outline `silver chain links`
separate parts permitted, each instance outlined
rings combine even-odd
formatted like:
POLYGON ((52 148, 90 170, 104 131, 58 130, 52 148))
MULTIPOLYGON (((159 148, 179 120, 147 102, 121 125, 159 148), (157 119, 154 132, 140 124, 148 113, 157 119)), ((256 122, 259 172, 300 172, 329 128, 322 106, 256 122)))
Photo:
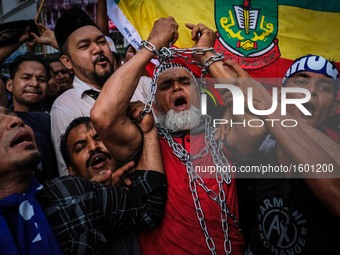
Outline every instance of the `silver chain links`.
MULTIPOLYGON (((191 64, 199 66, 202 70, 202 76, 204 76, 208 73, 208 69, 210 65, 217 61, 223 60, 225 56, 221 53, 216 52, 214 48, 202 48, 198 47, 194 48, 185 48, 181 49, 173 47, 168 47, 170 48, 163 47, 158 51, 154 45, 144 39, 141 43, 141 46, 144 47, 156 55, 158 60, 162 64, 168 63, 176 57, 184 59, 185 62, 191 65, 191 64), (208 52, 212 52, 214 55, 205 60, 204 65, 202 65, 191 57, 182 54, 193 55, 202 55, 208 52)), ((145 104, 144 108, 140 116, 142 118, 147 114, 151 112, 152 108, 152 104, 157 87, 156 86, 160 70, 159 71, 159 66, 156 66, 154 72, 152 81, 151 81, 149 97, 145 104)))
POLYGON ((190 154, 185 150, 181 144, 175 142, 167 130, 158 123, 156 124, 159 130, 159 134, 162 138, 166 139, 173 152, 181 161, 186 166, 186 170, 189 178, 189 186, 193 199, 196 212, 201 228, 206 239, 206 243, 208 248, 212 254, 216 255, 215 244, 208 231, 208 228, 206 224, 203 211, 199 199, 196 187, 196 183, 206 192, 211 199, 219 204, 221 209, 221 218, 222 230, 224 234, 224 250, 226 254, 231 253, 231 243, 228 234, 228 214, 238 228, 238 222, 234 214, 232 214, 227 206, 225 193, 223 187, 223 181, 227 184, 231 184, 231 177, 229 172, 216 171, 216 179, 219 189, 219 193, 218 195, 206 185, 203 179, 194 170, 193 164, 191 160, 197 158, 206 156, 209 151, 210 151, 214 164, 221 167, 224 165, 229 167, 229 163, 222 152, 222 144, 221 140, 216 141, 214 137, 215 129, 210 126, 211 119, 208 115, 205 119, 205 140, 206 146, 196 155, 190 158, 190 154))

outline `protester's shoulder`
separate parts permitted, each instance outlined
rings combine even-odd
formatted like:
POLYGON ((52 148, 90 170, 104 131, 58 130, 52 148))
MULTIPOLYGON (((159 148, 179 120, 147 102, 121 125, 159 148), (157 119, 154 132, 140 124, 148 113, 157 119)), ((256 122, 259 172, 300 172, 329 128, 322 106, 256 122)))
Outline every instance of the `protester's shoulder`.
POLYGON ((76 197, 81 196, 91 191, 98 190, 103 190, 107 188, 104 185, 97 183, 85 178, 81 177, 66 176, 62 176, 51 180, 47 180, 44 184, 45 195, 50 197, 51 200, 55 199, 57 200, 64 199, 67 201, 76 197))
POLYGON ((74 100, 77 94, 75 89, 73 88, 71 88, 67 90, 66 91, 56 98, 52 106, 52 108, 60 105, 64 105, 66 101, 67 102, 74 100))
POLYGON ((16 113, 20 118, 25 119, 31 119, 38 120, 40 122, 44 122, 42 123, 49 122, 50 120, 50 116, 49 114, 45 112, 40 112, 37 111, 33 112, 16 112, 16 113))
POLYGON ((51 108, 50 114, 52 118, 52 121, 55 117, 60 116, 65 116, 65 114, 72 117, 72 119, 76 117, 83 116, 87 116, 89 113, 92 106, 84 102, 81 98, 78 93, 75 89, 72 88, 66 91, 55 100, 51 108))
POLYGON ((141 84, 141 83, 146 85, 150 85, 152 81, 152 79, 150 77, 146 76, 141 76, 139 80, 139 84, 141 84))

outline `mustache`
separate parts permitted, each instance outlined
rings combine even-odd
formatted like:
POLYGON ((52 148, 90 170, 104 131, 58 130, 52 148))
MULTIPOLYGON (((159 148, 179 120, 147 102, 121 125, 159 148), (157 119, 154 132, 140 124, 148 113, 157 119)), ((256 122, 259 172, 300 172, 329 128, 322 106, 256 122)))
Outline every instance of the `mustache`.
POLYGON ((111 63, 110 59, 104 55, 98 55, 94 62, 94 64, 96 64, 101 61, 106 61, 110 63, 111 63))
POLYGON ((104 155, 109 159, 110 159, 111 161, 112 157, 109 153, 105 152, 104 152, 99 148, 97 148, 97 149, 91 152, 90 151, 90 156, 86 162, 86 168, 89 168, 90 164, 91 161, 93 157, 95 157, 98 153, 99 155, 99 153, 104 155))
POLYGON ((28 88, 24 90, 26 93, 35 93, 41 95, 42 94, 42 90, 40 89, 36 89, 28 88))

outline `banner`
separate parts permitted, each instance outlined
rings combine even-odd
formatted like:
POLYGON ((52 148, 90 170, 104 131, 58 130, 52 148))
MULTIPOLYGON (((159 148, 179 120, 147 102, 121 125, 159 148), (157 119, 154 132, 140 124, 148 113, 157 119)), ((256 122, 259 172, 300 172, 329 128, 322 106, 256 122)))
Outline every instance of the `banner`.
POLYGON ((288 67, 294 59, 307 54, 319 54, 326 58, 340 62, 340 9, 340 0, 325 1, 321 0, 310 1, 306 0, 298 1, 289 0, 267 1, 235 0, 231 1, 219 0, 194 1, 137 0, 133 1, 127 0, 107 0, 108 15, 123 35, 134 47, 138 47, 142 39, 146 39, 152 28, 154 21, 161 17, 173 16, 178 23, 180 37, 175 46, 182 48, 190 47, 193 43, 190 38, 190 31, 185 27, 185 23, 203 23, 217 32, 218 36, 216 41, 215 48, 222 52, 229 58, 233 59, 250 72, 253 77, 277 78, 283 76, 288 67))
MULTIPOLYGON (((214 46, 217 51, 223 52, 226 58, 233 60, 249 72, 253 78, 282 78, 294 59, 307 54, 317 54, 340 64, 340 0, 325 1, 321 0, 277 0, 272 1, 260 0, 256 1, 246 0, 219 0, 191 1, 187 0, 177 1, 155 0, 107 0, 108 15, 126 39, 137 49, 140 45, 141 40, 147 39, 155 20, 161 17, 173 16, 179 25, 179 38, 175 46, 182 48, 190 48, 193 43, 190 36, 190 30, 185 27, 185 23, 191 23, 195 24, 202 23, 213 29, 218 35, 214 46)), ((340 91, 337 97, 338 103, 337 112, 340 117, 340 91)), ((268 88, 281 84, 266 84, 268 88)))
MULTIPOLYGON (((95 22, 96 18, 96 10, 97 0, 45 0, 44 3, 42 10, 42 16, 41 14, 42 19, 37 20, 43 23, 44 24, 50 29, 54 30, 55 25, 57 20, 61 15, 64 11, 76 6, 77 7, 82 8, 95 22)), ((42 0, 38 0, 37 2, 37 6, 40 6, 42 0)))

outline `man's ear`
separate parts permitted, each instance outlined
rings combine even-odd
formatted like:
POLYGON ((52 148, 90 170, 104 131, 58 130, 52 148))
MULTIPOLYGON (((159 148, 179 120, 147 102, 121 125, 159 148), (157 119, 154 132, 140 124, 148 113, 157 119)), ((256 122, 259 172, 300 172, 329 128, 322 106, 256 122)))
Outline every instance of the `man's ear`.
POLYGON ((71 167, 73 166, 67 165, 67 168, 70 176, 77 176, 77 175, 73 168, 71 167))
POLYGON ((157 108, 155 100, 152 105, 152 109, 155 114, 157 114, 157 108))
POLYGON ((73 67, 69 57, 65 55, 62 55, 60 58, 60 60, 64 65, 67 69, 72 70, 73 67))
POLYGON ((13 91, 13 80, 12 79, 8 79, 6 82, 6 88, 11 94, 13 91))
POLYGON ((153 99, 152 105, 152 109, 155 114, 159 113, 158 108, 158 100, 156 98, 156 94, 153 99))

